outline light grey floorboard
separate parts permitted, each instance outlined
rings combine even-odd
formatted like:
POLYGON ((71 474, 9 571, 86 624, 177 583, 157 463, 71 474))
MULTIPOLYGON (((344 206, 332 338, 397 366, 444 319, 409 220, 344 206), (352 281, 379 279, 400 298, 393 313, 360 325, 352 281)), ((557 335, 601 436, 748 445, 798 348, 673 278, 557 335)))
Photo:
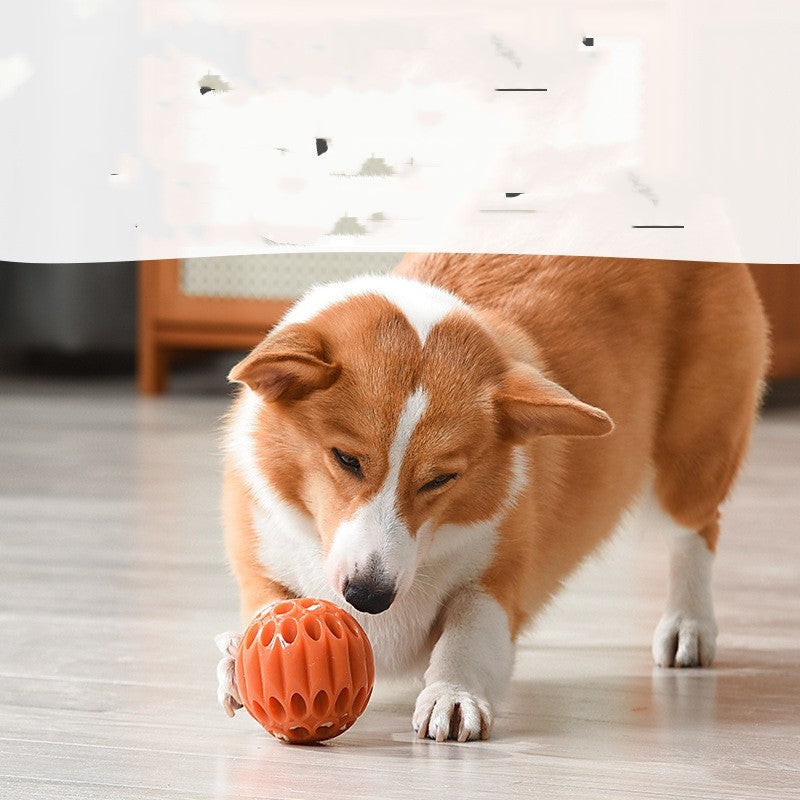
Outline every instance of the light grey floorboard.
POLYGON ((379 686, 368 711, 351 731, 328 745, 292 749, 273 740, 242 714, 229 721, 216 706, 213 634, 237 625, 236 588, 224 565, 217 510, 219 467, 216 432, 227 401, 221 396, 137 400, 127 382, 108 380, 84 383, 0 381, 0 796, 11 798, 104 798, 507 797, 532 795, 550 798, 798 798, 800 785, 800 411, 770 411, 759 424, 743 478, 726 508, 715 582, 721 636, 714 670, 659 671, 650 664, 649 641, 667 589, 663 544, 645 533, 625 532, 579 573, 523 642, 510 695, 491 742, 459 745, 415 741, 409 727, 415 686, 379 686))

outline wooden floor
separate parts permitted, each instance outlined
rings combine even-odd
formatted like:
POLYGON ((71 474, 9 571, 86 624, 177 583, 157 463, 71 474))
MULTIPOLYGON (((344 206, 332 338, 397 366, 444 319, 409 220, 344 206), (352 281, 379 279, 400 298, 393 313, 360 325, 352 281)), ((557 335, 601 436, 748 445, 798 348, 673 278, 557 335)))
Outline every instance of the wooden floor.
POLYGON ((88 384, 3 381, 0 388, 0 792, 2 798, 385 798, 541 797, 546 798, 800 798, 800 410, 769 411, 760 424, 746 472, 727 508, 715 581, 720 634, 717 666, 712 670, 661 671, 650 666, 649 641, 664 598, 666 573, 662 543, 647 535, 626 534, 578 576, 523 644, 508 707, 489 743, 445 744, 415 741, 409 723, 416 687, 380 687, 365 715, 350 732, 326 746, 292 748, 273 740, 242 714, 229 721, 215 703, 215 633, 237 625, 237 594, 224 566, 217 512, 218 459, 216 426, 226 403, 224 396, 179 394, 156 400, 136 400, 128 382, 98 381, 88 384))

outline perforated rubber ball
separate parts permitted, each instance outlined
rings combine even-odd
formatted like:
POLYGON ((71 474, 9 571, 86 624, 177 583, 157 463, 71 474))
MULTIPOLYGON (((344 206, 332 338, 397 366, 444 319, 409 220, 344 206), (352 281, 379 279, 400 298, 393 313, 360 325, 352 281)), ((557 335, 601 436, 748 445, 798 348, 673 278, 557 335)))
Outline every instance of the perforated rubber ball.
POLYGON ((364 711, 371 696, 374 680, 374 663, 372 649, 365 632, 353 617, 333 603, 313 598, 284 600, 267 607, 255 618, 244 634, 236 658, 236 678, 240 696, 245 708, 267 731, 280 740, 292 743, 311 743, 333 738, 348 729, 364 711))

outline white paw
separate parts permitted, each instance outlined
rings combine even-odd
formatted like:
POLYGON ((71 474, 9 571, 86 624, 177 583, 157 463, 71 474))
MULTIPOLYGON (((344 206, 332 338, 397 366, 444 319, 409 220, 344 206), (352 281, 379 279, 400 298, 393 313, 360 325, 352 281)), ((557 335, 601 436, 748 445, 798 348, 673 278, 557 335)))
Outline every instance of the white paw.
POLYGON ((652 652, 655 663, 661 667, 686 667, 709 666, 714 658, 716 644, 717 626, 712 614, 706 617, 678 612, 668 612, 663 615, 654 632, 652 652))
POLYGON ((242 638, 242 634, 231 632, 218 634, 215 638, 215 642, 222 655, 216 670, 218 682, 217 697, 218 701, 228 716, 233 717, 237 709, 242 708, 242 704, 236 683, 235 668, 235 660, 237 651, 242 638))
POLYGON ((455 739, 461 742, 478 739, 488 739, 493 720, 491 707, 487 700, 454 683, 441 681, 432 684, 424 689, 418 697, 412 721, 413 728, 420 738, 430 738, 440 742, 450 739, 455 739))

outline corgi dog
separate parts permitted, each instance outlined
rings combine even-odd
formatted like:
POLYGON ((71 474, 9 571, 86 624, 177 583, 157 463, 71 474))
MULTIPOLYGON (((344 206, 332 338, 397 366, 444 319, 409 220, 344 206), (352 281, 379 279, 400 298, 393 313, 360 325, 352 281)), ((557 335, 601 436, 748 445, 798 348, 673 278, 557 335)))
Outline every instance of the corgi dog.
MULTIPOLYGON (((420 738, 470 740, 488 737, 497 705, 511 677, 517 637, 580 563, 611 535, 626 510, 646 495, 669 544, 669 589, 665 612, 655 629, 651 654, 661 668, 707 666, 713 659, 717 632, 710 588, 711 567, 719 533, 719 508, 738 472, 758 408, 768 359, 768 329, 749 269, 743 265, 595 258, 500 255, 407 254, 391 273, 316 286, 301 299, 228 377, 241 386, 228 420, 222 505, 227 553, 240 588, 242 617, 246 623, 265 605, 287 597, 312 596, 335 601, 355 616, 372 641, 378 673, 425 675, 411 723, 420 738)), ((231 716, 240 705, 233 665, 240 634, 220 634, 219 701, 231 716)))

